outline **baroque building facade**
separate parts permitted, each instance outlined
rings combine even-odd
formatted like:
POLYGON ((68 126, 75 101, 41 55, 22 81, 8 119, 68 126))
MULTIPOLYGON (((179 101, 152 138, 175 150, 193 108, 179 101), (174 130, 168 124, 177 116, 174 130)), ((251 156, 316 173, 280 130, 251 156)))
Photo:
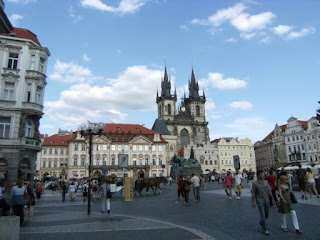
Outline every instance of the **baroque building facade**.
POLYGON ((191 152, 191 148, 193 148, 195 158, 199 160, 201 166, 203 171, 207 170, 214 171, 226 171, 230 169, 235 171, 234 164, 234 156, 238 156, 240 163, 240 171, 247 170, 251 169, 255 171, 256 169, 256 165, 255 154, 253 144, 251 140, 247 138, 246 139, 230 138, 222 138, 214 140, 209 143, 197 145, 193 145, 191 144, 185 147, 184 152, 184 157, 189 158, 191 152))
POLYGON ((166 67, 165 67, 163 79, 161 81, 161 93, 157 92, 156 100, 158 112, 158 116, 154 123, 152 130, 159 132, 165 138, 168 143, 168 158, 170 159, 182 148, 190 144, 202 144, 210 142, 208 123, 206 119, 205 103, 206 99, 204 91, 201 97, 199 94, 199 84, 195 77, 194 71, 192 69, 191 78, 189 81, 189 93, 188 98, 185 93, 178 108, 176 105, 177 103, 177 98, 176 89, 172 94, 171 84, 171 80, 169 79, 166 67))
POLYGON ((273 167, 274 168, 300 164, 305 165, 309 165, 313 163, 319 164, 320 148, 320 128, 316 117, 312 117, 307 121, 301 121, 294 117, 290 117, 285 125, 276 125, 274 130, 266 137, 261 141, 255 142, 255 150, 257 162, 257 167, 263 169, 273 167))
MULTIPOLYGON (((169 167, 167 164, 166 142, 160 134, 143 126, 135 124, 106 124, 104 131, 101 136, 93 135, 92 150, 92 160, 91 177, 98 177, 105 174, 114 174, 120 178, 125 174, 130 177, 137 178, 142 176, 147 177, 153 177, 168 176, 169 167), (124 154, 128 156, 128 162, 126 166, 122 166, 119 160, 119 154, 124 154)), ((59 133, 45 138, 43 142, 41 157, 39 157, 39 178, 44 179, 49 176, 65 180, 83 179, 89 175, 89 156, 88 152, 89 146, 89 136, 82 136, 77 132, 63 133, 59 133)))
POLYGON ((43 113, 43 105, 46 82, 46 73, 48 58, 50 55, 48 48, 41 46, 37 36, 29 30, 20 28, 13 28, 10 32, 0 33, 0 170, 5 176, 7 186, 9 190, 14 182, 20 177, 32 182, 34 173, 37 154, 41 149, 41 143, 39 135, 39 123, 43 113))

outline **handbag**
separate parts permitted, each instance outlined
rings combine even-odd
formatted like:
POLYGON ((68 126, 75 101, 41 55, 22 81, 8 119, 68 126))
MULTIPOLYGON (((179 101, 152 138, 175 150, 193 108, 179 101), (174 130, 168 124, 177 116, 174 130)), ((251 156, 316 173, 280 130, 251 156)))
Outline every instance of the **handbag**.
POLYGON ((292 193, 294 192, 290 192, 290 198, 292 203, 295 204, 298 202, 294 194, 292 193))

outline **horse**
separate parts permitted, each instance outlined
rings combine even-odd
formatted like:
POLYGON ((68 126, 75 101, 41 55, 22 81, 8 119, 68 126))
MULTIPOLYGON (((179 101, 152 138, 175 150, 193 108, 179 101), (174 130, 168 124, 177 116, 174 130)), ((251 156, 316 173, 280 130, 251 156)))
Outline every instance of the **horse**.
POLYGON ((157 192, 158 187, 160 191, 159 194, 161 193, 160 180, 160 179, 156 177, 156 178, 138 179, 135 181, 134 188, 134 195, 137 191, 142 197, 142 193, 141 195, 143 189, 146 188, 147 195, 149 196, 149 190, 150 186, 156 196, 157 192))

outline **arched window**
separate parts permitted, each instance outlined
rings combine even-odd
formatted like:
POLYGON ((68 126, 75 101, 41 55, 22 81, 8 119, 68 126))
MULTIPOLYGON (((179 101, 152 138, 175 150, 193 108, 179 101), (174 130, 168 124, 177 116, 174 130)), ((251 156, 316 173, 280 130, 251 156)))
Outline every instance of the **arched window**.
POLYGON ((168 104, 168 114, 171 115, 171 104, 168 104))
POLYGON ((200 116, 200 106, 198 104, 196 107, 196 116, 200 116))
POLYGON ((180 135, 180 139, 181 147, 188 145, 190 143, 189 138, 189 134, 187 130, 186 129, 182 129, 184 130, 181 130, 180 135))
POLYGON ((25 137, 30 137, 28 138, 32 137, 32 121, 28 119, 25 121, 25 137))

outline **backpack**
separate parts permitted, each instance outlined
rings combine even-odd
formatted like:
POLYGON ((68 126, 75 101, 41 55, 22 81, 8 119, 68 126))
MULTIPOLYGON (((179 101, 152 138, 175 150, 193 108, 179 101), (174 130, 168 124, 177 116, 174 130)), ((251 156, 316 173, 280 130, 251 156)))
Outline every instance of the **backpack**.
POLYGON ((87 185, 84 185, 84 187, 83 192, 87 192, 87 185))

